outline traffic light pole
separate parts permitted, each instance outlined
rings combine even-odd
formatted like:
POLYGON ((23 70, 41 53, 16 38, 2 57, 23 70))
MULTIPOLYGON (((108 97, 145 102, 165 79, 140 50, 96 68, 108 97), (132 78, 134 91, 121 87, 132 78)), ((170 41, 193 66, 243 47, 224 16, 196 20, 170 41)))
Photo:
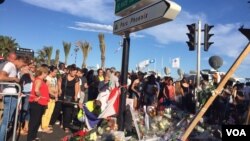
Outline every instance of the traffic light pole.
MULTIPOLYGON (((201 51, 201 22, 199 19, 198 24, 198 32, 197 37, 198 35, 197 39, 198 37, 197 42, 197 80, 196 85, 197 83, 196 88, 198 88, 200 84, 200 65, 201 51)), ((196 93, 195 92, 195 97, 197 97, 196 93)))

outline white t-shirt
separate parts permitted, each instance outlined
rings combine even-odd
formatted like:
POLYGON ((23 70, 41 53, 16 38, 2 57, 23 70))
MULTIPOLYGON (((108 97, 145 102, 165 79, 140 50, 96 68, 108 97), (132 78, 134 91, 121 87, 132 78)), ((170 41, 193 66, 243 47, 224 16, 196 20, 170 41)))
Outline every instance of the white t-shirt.
POLYGON ((119 87, 119 81, 117 76, 116 76, 112 73, 110 76, 111 87, 112 89, 116 87, 119 87))
POLYGON ((131 79, 128 78, 127 81, 127 86, 129 87, 131 84, 131 79))
MULTIPOLYGON (((2 71, 6 72, 8 75, 8 77, 17 77, 17 70, 15 66, 12 62, 9 62, 5 64, 2 71)), ((9 93, 13 94, 18 92, 17 91, 15 87, 15 85, 6 85, 3 90, 3 93, 9 93)))
POLYGON ((58 92, 57 85, 57 78, 56 77, 52 77, 48 75, 45 80, 48 82, 46 82, 48 85, 50 94, 52 94, 52 95, 58 92))
POLYGON ((54 87, 54 89, 57 85, 57 78, 55 77, 50 77, 49 74, 46 78, 46 81, 48 81, 50 85, 50 87, 54 87))

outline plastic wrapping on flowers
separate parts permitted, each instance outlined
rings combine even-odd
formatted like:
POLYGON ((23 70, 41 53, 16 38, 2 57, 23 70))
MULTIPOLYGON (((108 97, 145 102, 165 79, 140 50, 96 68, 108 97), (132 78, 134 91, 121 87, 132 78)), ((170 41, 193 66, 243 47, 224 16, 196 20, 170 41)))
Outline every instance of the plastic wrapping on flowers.
MULTIPOLYGON (((154 115, 154 111, 150 110, 149 109, 147 113, 149 117, 148 120, 145 120, 145 112, 141 111, 136 111, 135 115, 136 119, 135 118, 137 124, 139 128, 140 136, 141 140, 149 141, 153 140, 162 141, 175 141, 180 139, 188 126, 192 120, 195 116, 183 111, 178 108, 174 106, 170 106, 169 108, 166 108, 162 111, 154 115)), ((132 133, 128 134, 124 132, 117 131, 117 124, 110 120, 104 119, 99 127, 97 127, 89 131, 87 131, 81 134, 74 134, 67 138, 69 139, 64 141, 106 141, 110 140, 119 141, 138 141, 137 133, 135 128, 132 133)), ((190 135, 189 140, 195 139, 202 140, 209 140, 207 139, 216 140, 221 140, 220 126, 210 125, 206 123, 203 118, 198 124, 190 135)))
POLYGON ((202 90, 197 93, 197 99, 199 103, 199 108, 200 108, 205 104, 208 99, 212 94, 212 91, 215 90, 215 86, 208 86, 208 88, 202 90))
POLYGON ((68 135, 61 139, 63 141, 87 141, 110 140, 121 141, 125 140, 125 135, 122 135, 123 132, 121 133, 117 131, 117 124, 113 121, 115 120, 108 119, 104 119, 101 123, 101 125, 97 127, 96 127, 91 130, 84 129, 72 134, 73 135, 68 135))
MULTIPOLYGON (((184 120, 180 120, 187 117, 187 114, 179 110, 175 107, 171 106, 173 107, 167 108, 165 108, 165 110, 160 112, 158 115, 153 115, 153 117, 150 113, 149 120, 147 121, 141 118, 139 119, 144 121, 144 122, 149 122, 149 129, 143 126, 148 123, 142 124, 138 124, 140 125, 139 128, 142 135, 142 138, 145 140, 149 140, 152 138, 158 137, 157 140, 178 140, 183 131, 185 131, 185 128, 183 128, 187 123, 184 122, 184 120)), ((143 121, 138 121, 140 122, 139 123, 143 122, 143 121)), ((187 121, 186 118, 185 121, 187 121)))
MULTIPOLYGON (((151 141, 149 140, 166 141, 173 141, 180 140, 182 136, 191 122, 195 116, 186 112, 185 112, 174 106, 170 106, 169 108, 165 108, 165 110, 156 115, 155 115, 148 113, 149 117, 149 121, 145 120, 145 113, 140 112, 140 114, 137 119, 138 124, 142 140, 151 141), (146 126, 148 124, 144 122, 149 122, 149 130, 146 126)), ((202 119, 195 128, 193 132, 191 134, 189 138, 189 140, 201 139, 202 140, 221 140, 220 127, 221 126, 215 125, 210 125, 206 123, 205 124, 205 119, 202 119)))

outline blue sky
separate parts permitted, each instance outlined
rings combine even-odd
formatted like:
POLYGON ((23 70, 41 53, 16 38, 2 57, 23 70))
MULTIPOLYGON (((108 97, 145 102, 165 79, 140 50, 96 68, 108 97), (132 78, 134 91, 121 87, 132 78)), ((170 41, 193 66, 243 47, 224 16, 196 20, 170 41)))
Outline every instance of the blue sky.
MULTIPOLYGON (((106 67, 114 66, 119 70, 121 67, 122 49, 115 53, 115 50, 121 46, 119 44, 123 37, 112 34, 112 26, 114 21, 120 18, 114 15, 114 0, 6 0, 0 7, 0 30, 2 35, 10 36, 15 39, 21 47, 37 50, 47 46, 53 46, 54 50, 60 49, 60 60, 64 62, 64 55, 62 41, 71 42, 72 45, 68 63, 75 63, 74 43, 78 41, 87 41, 91 44, 92 49, 87 60, 87 66, 93 66, 100 65, 100 53, 98 37, 98 33, 102 31, 105 35, 106 49, 106 67)), ((158 26, 147 29, 131 34, 131 38, 129 70, 135 69, 136 64, 146 59, 156 59, 156 64, 148 66, 151 69, 155 68, 162 73, 162 67, 169 67, 171 70, 171 74, 176 75, 176 69, 171 68, 171 59, 179 56, 182 70, 187 73, 191 70, 196 70, 196 51, 189 51, 186 42, 188 40, 186 33, 188 32, 186 24, 196 23, 201 19, 202 27, 206 23, 216 26, 211 31, 214 35, 210 40, 214 42, 208 52, 204 52, 202 46, 201 53, 201 69, 210 69, 208 58, 214 55, 219 55, 224 61, 224 65, 218 70, 223 71, 227 71, 239 54, 248 43, 247 39, 238 31, 239 27, 244 24, 246 28, 250 28, 250 5, 247 0, 174 0, 183 8, 176 19, 158 26)), ((238 69, 235 74, 241 77, 250 77, 249 71, 250 69, 250 58, 249 55, 238 69)), ((76 65, 80 66, 82 63, 82 53, 78 51, 76 65)), ((51 56, 54 58, 55 54, 51 56)))

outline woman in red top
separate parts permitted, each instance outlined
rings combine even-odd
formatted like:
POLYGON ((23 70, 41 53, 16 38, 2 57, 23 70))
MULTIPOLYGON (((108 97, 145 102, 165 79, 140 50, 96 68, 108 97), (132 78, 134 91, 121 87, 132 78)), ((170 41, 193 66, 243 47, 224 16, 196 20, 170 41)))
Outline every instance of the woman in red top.
POLYGON ((170 77, 168 84, 168 86, 167 87, 169 92, 168 93, 168 97, 170 101, 174 102, 175 100, 175 88, 173 83, 173 79, 171 78, 170 77))
POLYGON ((174 104, 175 102, 175 88, 173 84, 173 80, 171 77, 167 79, 167 82, 165 86, 163 91, 163 95, 166 97, 169 102, 167 105, 168 107, 168 104, 174 104))
POLYGON ((38 140, 37 135, 38 129, 41 122, 41 119, 44 112, 49 101, 49 94, 48 87, 44 81, 44 78, 47 76, 48 72, 48 68, 46 67, 40 67, 36 70, 35 75, 35 79, 33 82, 33 84, 29 101, 30 103, 30 115, 29 128, 28 132, 27 141, 29 141, 38 140))

